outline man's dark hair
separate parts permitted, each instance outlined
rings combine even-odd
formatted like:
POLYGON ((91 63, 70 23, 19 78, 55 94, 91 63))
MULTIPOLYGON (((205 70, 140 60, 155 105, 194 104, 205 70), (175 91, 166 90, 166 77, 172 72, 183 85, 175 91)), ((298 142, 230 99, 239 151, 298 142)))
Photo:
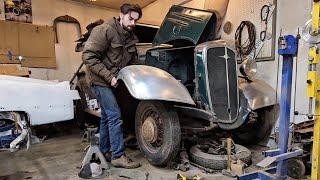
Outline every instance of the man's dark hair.
POLYGON ((137 4, 128 4, 127 3, 123 4, 120 8, 120 10, 122 14, 126 14, 130 12, 131 11, 137 12, 139 14, 139 18, 143 17, 142 16, 142 11, 139 5, 137 4))

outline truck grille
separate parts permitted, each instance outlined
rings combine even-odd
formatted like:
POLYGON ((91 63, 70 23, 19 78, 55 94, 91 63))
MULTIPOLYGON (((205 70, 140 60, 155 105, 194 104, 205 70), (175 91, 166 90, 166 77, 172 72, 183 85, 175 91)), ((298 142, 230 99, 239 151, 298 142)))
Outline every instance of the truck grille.
POLYGON ((238 94, 237 73, 235 55, 233 51, 225 47, 215 47, 207 50, 207 60, 208 78, 210 97, 213 112, 215 113, 217 118, 222 122, 227 123, 231 123, 235 121, 237 117, 238 111, 238 94))

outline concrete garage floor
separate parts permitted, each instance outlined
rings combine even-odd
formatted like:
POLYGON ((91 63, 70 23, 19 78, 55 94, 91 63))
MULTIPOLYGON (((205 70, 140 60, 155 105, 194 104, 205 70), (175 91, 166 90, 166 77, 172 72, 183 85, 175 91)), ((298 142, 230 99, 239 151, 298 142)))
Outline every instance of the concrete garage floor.
MULTIPOLYGON (((43 143, 31 145, 31 149, 27 150, 23 149, 14 153, 6 151, 0 152, 0 180, 5 179, 69 179, 82 179, 77 176, 81 162, 85 154, 84 150, 88 143, 86 142, 82 142, 82 134, 74 125, 67 123, 62 126, 53 128, 50 126, 41 130, 40 129, 40 134, 49 134, 48 138, 43 143), (49 132, 54 129, 58 129, 58 132, 49 132)), ((169 179, 175 180, 177 175, 181 171, 176 171, 171 169, 161 168, 150 165, 140 152, 139 150, 126 149, 126 153, 133 159, 141 163, 141 167, 136 169, 130 170, 111 167, 110 173, 111 175, 102 179, 137 179, 146 180, 146 173, 149 174, 148 179, 154 180, 169 179)), ((217 179, 222 180, 233 179, 220 173, 212 174, 204 174, 198 169, 195 169, 180 173, 184 174, 199 174, 205 179, 217 179)), ((262 159, 261 152, 264 148, 260 146, 254 146, 249 148, 253 151, 253 164, 262 159)), ((253 171, 257 169, 252 166, 252 167, 247 168, 247 171, 253 171)))

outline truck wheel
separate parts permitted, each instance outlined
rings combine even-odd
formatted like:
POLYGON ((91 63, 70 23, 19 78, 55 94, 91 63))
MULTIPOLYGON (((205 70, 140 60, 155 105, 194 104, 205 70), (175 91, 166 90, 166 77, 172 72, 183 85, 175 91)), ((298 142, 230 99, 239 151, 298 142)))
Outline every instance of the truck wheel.
MULTIPOLYGON (((228 168, 227 167, 228 156, 227 155, 215 154, 210 154, 208 153, 209 149, 205 146, 200 145, 196 145, 190 148, 190 157, 192 161, 204 167, 216 170, 220 170, 228 168)), ((235 144, 234 149, 235 153, 233 157, 242 161, 243 162, 248 165, 251 164, 251 151, 245 147, 237 144, 235 144)))
POLYGON ((267 107, 263 108, 256 111, 257 115, 258 116, 254 118, 258 118, 253 122, 255 123, 249 123, 244 126, 240 128, 234 133, 235 137, 235 140, 244 144, 256 144, 267 139, 270 135, 276 121, 279 115, 279 105, 274 105, 267 107))
POLYGON ((180 147, 181 135, 180 125, 178 116, 176 112, 171 110, 167 106, 160 102, 154 101, 141 101, 138 106, 136 111, 135 120, 135 128, 136 136, 139 147, 141 151, 151 164, 156 165, 165 165, 176 156, 178 152, 180 147))

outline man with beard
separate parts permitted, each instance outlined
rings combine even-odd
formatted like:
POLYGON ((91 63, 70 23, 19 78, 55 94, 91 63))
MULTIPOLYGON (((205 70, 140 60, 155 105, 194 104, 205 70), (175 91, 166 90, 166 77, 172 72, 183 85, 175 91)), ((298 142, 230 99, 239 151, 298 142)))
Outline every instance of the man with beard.
POLYGON ((117 74, 121 69, 137 59, 137 51, 135 45, 138 41, 137 37, 132 33, 137 21, 141 18, 142 14, 141 8, 137 5, 129 4, 123 4, 120 8, 120 16, 98 26, 93 29, 84 47, 82 58, 88 70, 89 80, 92 87, 96 95, 101 107, 101 111, 99 147, 101 151, 105 156, 107 161, 111 162, 114 167, 131 168, 137 168, 141 164, 134 162, 125 155, 124 151, 124 147, 122 127, 121 113, 112 89, 117 86, 117 74))

